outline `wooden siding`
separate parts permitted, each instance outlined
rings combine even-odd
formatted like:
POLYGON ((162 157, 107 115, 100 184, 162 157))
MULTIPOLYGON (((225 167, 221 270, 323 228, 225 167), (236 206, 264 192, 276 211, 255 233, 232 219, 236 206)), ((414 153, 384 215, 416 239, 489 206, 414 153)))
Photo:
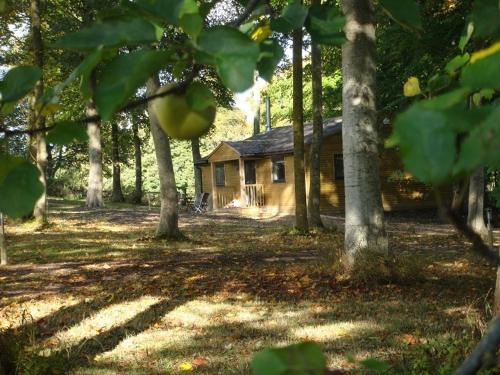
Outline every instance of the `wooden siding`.
POLYGON ((264 194, 264 207, 280 212, 294 212, 295 203, 294 202, 294 182, 293 159, 293 155, 284 155, 285 167, 285 182, 276 183, 272 181, 272 158, 268 157, 256 160, 256 176, 257 184, 261 184, 263 186, 264 194))
POLYGON ((212 189, 212 180, 211 169, 210 165, 203 165, 202 167, 201 165, 202 177, 202 192, 207 193, 211 193, 212 189))
MULTIPOLYGON (((380 170, 383 206, 386 211, 436 207, 429 187, 416 181, 408 174, 402 174, 402 164, 396 150, 384 150, 381 157, 380 170)), ((262 185, 264 193, 264 208, 269 211, 284 213, 294 213, 294 186, 293 155, 285 155, 285 183, 272 183, 272 157, 267 157, 256 159, 256 184, 262 185)), ((335 180, 334 173, 334 154, 342 154, 342 146, 341 133, 324 139, 321 152, 321 214, 338 214, 343 212, 345 203, 344 180, 335 180)), ((221 195, 226 205, 233 199, 240 199, 240 181, 238 161, 230 158, 240 159, 238 155, 230 146, 223 145, 208 159, 213 162, 218 162, 224 159, 232 161, 224 161, 225 169, 226 187, 215 187, 215 198, 221 200, 221 195)), ((203 175, 203 191, 212 192, 212 182, 211 169, 210 165, 202 167, 203 175)), ((306 146, 305 168, 307 193, 309 190, 310 166, 309 161, 310 147, 306 146)))
MULTIPOLYGON (((238 160, 231 160, 233 161, 224 162, 225 186, 215 186, 215 189, 212 193, 212 181, 210 178, 210 185, 206 186, 209 190, 206 191, 213 194, 212 199, 214 199, 215 207, 218 208, 222 208, 228 204, 234 199, 240 199, 239 169, 238 160)), ((208 166, 204 166, 204 173, 208 174, 212 178, 213 178, 210 165, 208 166)), ((205 190, 205 183, 204 188, 205 190)))
POLYGON ((228 145, 224 143, 222 143, 208 158, 209 162, 218 162, 234 160, 238 160, 240 157, 239 153, 234 149, 228 145))

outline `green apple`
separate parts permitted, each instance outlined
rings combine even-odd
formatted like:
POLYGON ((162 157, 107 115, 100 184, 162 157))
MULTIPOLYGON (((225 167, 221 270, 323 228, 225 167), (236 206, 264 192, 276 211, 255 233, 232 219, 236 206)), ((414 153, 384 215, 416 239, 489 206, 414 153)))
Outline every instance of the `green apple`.
MULTIPOLYGON (((201 136, 207 132, 215 120, 216 110, 215 106, 211 105, 202 110, 196 110, 189 107, 186 99, 186 95, 182 94, 170 94, 153 100, 152 105, 154 111, 161 127, 169 137, 177 139, 186 140, 192 139, 201 136)), ((175 84, 169 84, 159 88, 158 93, 163 92, 171 88, 175 84)))

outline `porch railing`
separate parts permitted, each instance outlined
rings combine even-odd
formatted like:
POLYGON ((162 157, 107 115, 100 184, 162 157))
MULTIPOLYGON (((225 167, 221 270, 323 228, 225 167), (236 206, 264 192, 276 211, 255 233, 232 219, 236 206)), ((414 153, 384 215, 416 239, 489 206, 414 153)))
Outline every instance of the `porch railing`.
POLYGON ((245 191, 246 203, 247 207, 257 207, 264 206, 264 190, 262 185, 260 184, 252 184, 248 185, 245 185, 245 191))

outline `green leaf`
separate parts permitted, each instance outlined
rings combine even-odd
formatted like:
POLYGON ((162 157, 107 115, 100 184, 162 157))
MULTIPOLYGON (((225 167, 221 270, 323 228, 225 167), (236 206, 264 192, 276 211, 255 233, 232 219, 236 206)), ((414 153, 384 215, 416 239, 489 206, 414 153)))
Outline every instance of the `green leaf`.
POLYGON ((215 97, 208 87, 203 84, 199 82, 193 82, 188 88, 186 94, 186 100, 189 107, 195 110, 201 111, 208 107, 212 106, 215 107, 216 103, 215 97))
POLYGON ((446 73, 452 74, 462 67, 469 61, 470 57, 469 53, 465 53, 465 54, 456 56, 446 64, 445 69, 446 73))
POLYGON ((303 26, 308 14, 308 9, 303 5, 296 1, 293 1, 286 6, 283 10, 280 17, 276 18, 271 21, 271 29, 278 32, 287 33, 297 28, 301 28, 303 26))
POLYGON ((125 2, 124 5, 143 12, 151 16, 163 19, 168 23, 175 26, 179 25, 181 9, 182 9, 185 0, 136 0, 132 2, 125 2))
POLYGON ((390 370, 392 368, 391 367, 388 363, 380 361, 376 359, 372 358, 368 358, 363 360, 359 361, 359 363, 368 369, 380 373, 384 373, 390 370))
POLYGON ((471 91, 467 88, 459 88, 425 101, 420 102, 423 107, 429 109, 444 109, 449 108, 458 104, 466 101, 471 91))
POLYGON ((313 42, 320 44, 336 46, 340 45, 345 42, 346 39, 343 30, 345 23, 345 17, 341 15, 338 9, 332 5, 322 4, 321 5, 315 4, 309 8, 309 16, 306 23, 306 27, 311 36, 313 42))
POLYGON ((455 139, 455 134, 447 124, 446 114, 442 112, 424 108, 421 104, 417 103, 401 114, 396 117, 393 139, 397 141, 400 147, 403 162, 407 170, 413 174, 416 178, 423 182, 438 185, 446 181, 450 175, 453 167, 456 152, 455 139))
POLYGON ((441 74, 437 73, 430 78, 427 83, 427 91, 433 93, 442 90, 446 88, 450 85, 452 81, 450 76, 446 74, 441 74))
POLYGON ((82 50, 94 49, 100 46, 109 47, 118 47, 126 45, 132 46, 159 41, 163 33, 163 29, 157 25, 147 20, 140 18, 117 20, 99 23, 96 23, 89 27, 80 30, 76 32, 66 34, 58 41, 53 45, 56 47, 69 49, 82 50))
POLYGON ((7 6, 6 0, 0 0, 0 13, 2 13, 6 10, 6 6, 7 6))
POLYGON ((2 104, 8 102, 16 101, 22 98, 32 90, 37 82, 42 76, 42 72, 40 68, 33 66, 17 66, 8 71, 0 82, 0 101, 2 104))
POLYGON ((198 6, 195 0, 184 0, 180 6, 178 15, 179 19, 179 25, 183 28, 184 32, 194 38, 197 38, 203 28, 203 20, 200 15, 198 6))
POLYGON ((197 38, 203 28, 203 20, 200 15, 196 13, 197 14, 186 14, 181 17, 180 21, 180 25, 186 34, 194 38, 197 38))
MULTIPOLYGON (((86 56, 82 62, 76 67, 66 79, 66 80, 56 85, 49 95, 45 96, 44 101, 47 102, 58 101, 58 97, 64 89, 72 82, 77 78, 81 77, 82 81, 88 82, 89 77, 92 71, 97 65, 101 61, 103 53, 103 49, 99 47, 86 56)), ((81 88, 84 93, 84 97, 86 100, 89 96, 85 95, 85 93, 90 94, 87 89, 81 88)))
POLYGON ((392 18, 397 22, 403 26, 418 30, 422 30, 422 23, 419 4, 412 0, 380 0, 380 4, 389 15, 392 18))
POLYGON ((120 108, 151 75, 170 62, 171 54, 166 51, 138 50, 125 54, 119 55, 108 63, 100 74, 95 92, 95 101, 102 119, 105 121, 109 120, 115 111, 120 108))
POLYGON ((474 23, 470 21, 466 23, 458 44, 460 51, 463 52, 471 37, 474 31, 474 23))
POLYGON ((462 85, 479 90, 485 88, 500 90, 500 52, 498 52, 478 60, 471 64, 466 65, 462 71, 460 82, 462 85))
POLYGON ((326 368, 326 360, 321 348, 318 344, 305 342, 278 349, 270 349, 257 353, 252 360, 251 367, 254 375, 280 375, 293 374, 324 375, 326 368))
POLYGON ((460 148, 460 153, 454 169, 454 174, 458 175, 463 174, 470 174, 480 166, 488 166, 494 168, 500 168, 500 154, 497 147, 500 143, 500 107, 491 105, 482 107, 476 110, 476 117, 469 121, 474 127, 464 140, 460 148))
POLYGON ((36 202, 42 194, 44 190, 42 183, 39 180, 40 172, 34 165, 23 159, 7 155, 0 155, 0 211, 9 216, 14 218, 21 217, 31 212, 36 202))
POLYGON ((270 82, 276 67, 282 58, 284 54, 284 50, 276 39, 269 39, 264 41, 260 44, 260 48, 261 52, 259 60, 257 64, 257 68, 260 76, 267 81, 270 82))
POLYGON ((183 60, 180 60, 176 62, 172 69, 172 75, 177 79, 181 79, 185 69, 187 66, 187 61, 183 60))
POLYGON ((294 28, 300 28, 303 26, 305 21, 308 14, 308 9, 297 1, 294 1, 285 7, 282 13, 282 17, 294 28))
POLYGON ((471 17, 474 24, 475 32, 478 37, 487 37, 491 36, 496 37, 500 36, 500 5, 498 0, 475 0, 474 3, 471 17))
POLYGON ((88 138, 86 131, 86 128, 83 124, 71 121, 64 121, 57 124, 54 129, 48 132, 47 137, 47 142, 52 144, 63 145, 72 143, 83 142, 87 140, 88 138))
POLYGON ((215 60, 217 71, 223 82, 229 89, 238 92, 244 91, 253 85, 254 77, 254 73, 260 52, 258 44, 253 41, 246 35, 242 33, 237 29, 226 26, 218 26, 210 29, 200 35, 198 43, 200 49, 204 52, 212 56, 215 60))

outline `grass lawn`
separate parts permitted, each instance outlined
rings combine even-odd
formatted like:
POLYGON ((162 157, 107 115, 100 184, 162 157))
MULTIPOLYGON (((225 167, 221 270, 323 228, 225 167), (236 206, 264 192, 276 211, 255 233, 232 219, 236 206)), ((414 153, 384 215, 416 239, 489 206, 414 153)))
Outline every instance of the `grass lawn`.
POLYGON ((18 365, 25 374, 250 374, 249 361, 253 353, 269 346, 280 346, 305 340, 316 341, 324 347, 330 368, 341 368, 352 373, 366 373, 347 357, 360 358, 373 357, 390 363, 394 374, 446 374, 464 357, 486 328, 494 283, 495 269, 469 252, 467 243, 447 226, 431 219, 390 217, 388 226, 391 248, 407 262, 407 278, 391 283, 356 286, 334 274, 332 264, 343 245, 343 234, 330 231, 304 236, 291 235, 288 220, 247 220, 224 216, 181 216, 180 223, 187 240, 176 242, 152 240, 158 212, 127 205, 92 211, 81 208, 81 202, 56 201, 52 206, 51 226, 40 232, 31 224, 10 224, 6 227, 11 265, 0 268, 0 330, 13 351, 17 351, 18 365))

